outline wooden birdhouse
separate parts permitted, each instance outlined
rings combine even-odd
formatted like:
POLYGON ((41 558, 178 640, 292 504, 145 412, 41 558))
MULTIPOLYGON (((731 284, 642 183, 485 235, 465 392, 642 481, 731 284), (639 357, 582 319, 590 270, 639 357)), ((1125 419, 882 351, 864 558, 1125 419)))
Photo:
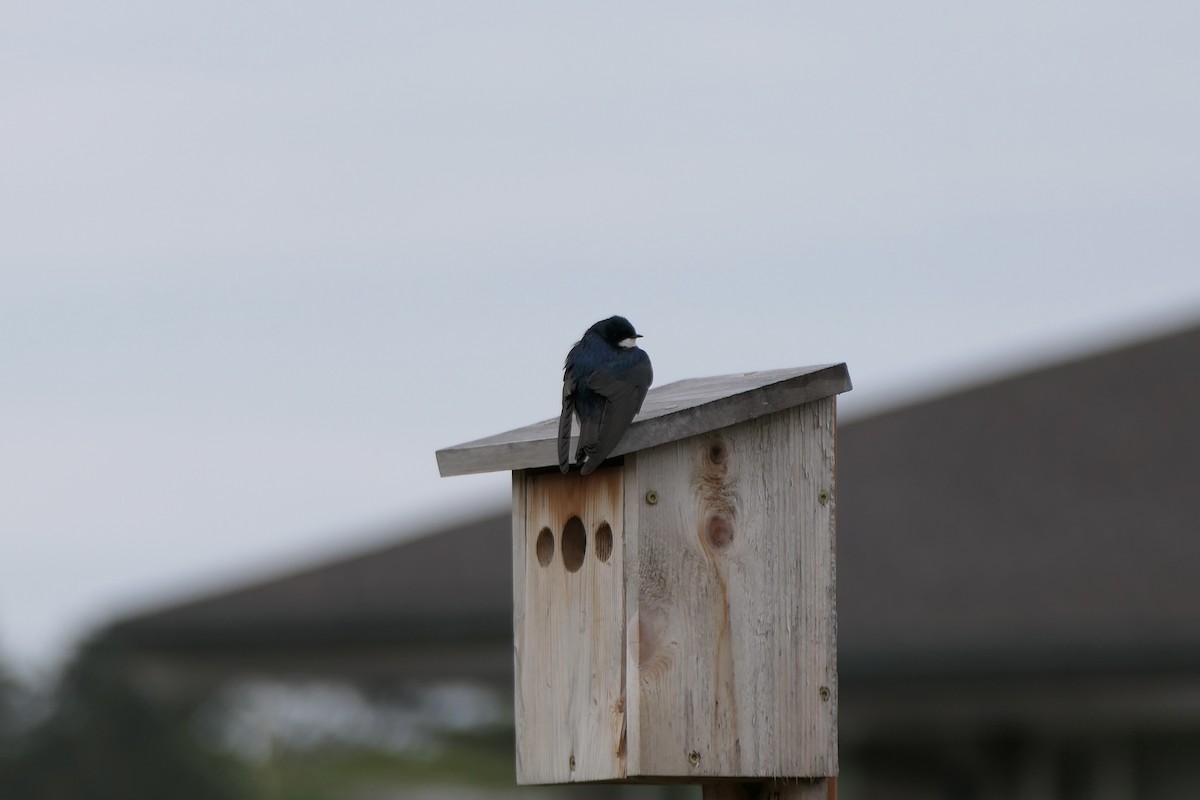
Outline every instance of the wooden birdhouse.
POLYGON ((595 781, 696 782, 835 776, 837 772, 837 701, 835 582, 835 513, 836 395, 852 388, 845 364, 690 379, 650 390, 639 416, 607 463, 588 476, 561 474, 557 465, 555 419, 437 452, 441 475, 512 470, 515 679, 518 783, 535 784, 595 781))

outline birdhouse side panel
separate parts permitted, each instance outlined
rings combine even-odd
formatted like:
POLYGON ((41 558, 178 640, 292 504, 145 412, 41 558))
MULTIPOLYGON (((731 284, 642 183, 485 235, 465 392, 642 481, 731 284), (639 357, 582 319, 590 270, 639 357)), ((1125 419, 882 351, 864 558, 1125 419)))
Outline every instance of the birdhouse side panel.
POLYGON ((620 468, 603 468, 584 478, 577 473, 525 473, 518 489, 523 507, 514 558, 514 612, 518 783, 526 784, 555 783, 619 779, 625 777, 624 636, 622 477, 620 468))
POLYGON ((837 774, 836 619, 834 601, 834 484, 835 400, 828 398, 637 453, 627 478, 628 514, 636 519, 627 525, 627 595, 630 775, 646 777, 726 777, 829 776, 837 774))

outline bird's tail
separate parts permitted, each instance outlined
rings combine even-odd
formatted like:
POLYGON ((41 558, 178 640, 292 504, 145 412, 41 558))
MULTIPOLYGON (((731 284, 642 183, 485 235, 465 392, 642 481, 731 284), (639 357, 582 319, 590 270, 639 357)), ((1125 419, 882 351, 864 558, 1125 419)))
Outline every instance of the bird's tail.
POLYGON ((561 473, 567 473, 570 465, 570 439, 572 427, 572 418, 575 404, 565 399, 559 421, 558 436, 558 459, 561 473))

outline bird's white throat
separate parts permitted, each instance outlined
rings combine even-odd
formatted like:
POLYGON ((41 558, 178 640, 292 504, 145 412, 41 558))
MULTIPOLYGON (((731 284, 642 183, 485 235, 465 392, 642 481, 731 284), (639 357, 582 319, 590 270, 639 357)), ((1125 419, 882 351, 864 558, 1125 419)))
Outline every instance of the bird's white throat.
POLYGON ((619 346, 623 348, 631 348, 636 346, 636 339, 631 337, 623 339, 618 342, 619 346))

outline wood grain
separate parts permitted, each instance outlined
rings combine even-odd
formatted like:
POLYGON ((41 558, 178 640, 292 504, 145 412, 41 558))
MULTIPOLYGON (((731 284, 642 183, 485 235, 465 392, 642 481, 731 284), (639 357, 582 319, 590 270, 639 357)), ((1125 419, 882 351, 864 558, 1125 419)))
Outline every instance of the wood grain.
POLYGON ((625 777, 624 636, 622 470, 603 467, 585 479, 578 474, 526 473, 514 483, 514 539, 522 542, 514 547, 514 585, 516 661, 517 778, 520 784, 607 780, 625 777), (553 536, 553 551, 537 543, 544 528, 553 536), (571 527, 583 537, 572 546, 571 527), (597 537, 606 522, 612 536, 597 537))
POLYGON ((835 458, 836 396, 827 397, 628 454, 621 466, 604 467, 586 478, 576 473, 514 471, 513 481, 515 654, 518 782, 523 784, 621 780, 710 783, 704 792, 715 799, 750 790, 809 800, 834 783, 797 781, 837 775, 837 704, 835 573, 835 458))
POLYGON ((727 776, 774 777, 837 775, 837 710, 834 533, 834 398, 829 398, 638 452, 626 466, 626 515, 629 712, 630 774, 642 776, 727 776))

